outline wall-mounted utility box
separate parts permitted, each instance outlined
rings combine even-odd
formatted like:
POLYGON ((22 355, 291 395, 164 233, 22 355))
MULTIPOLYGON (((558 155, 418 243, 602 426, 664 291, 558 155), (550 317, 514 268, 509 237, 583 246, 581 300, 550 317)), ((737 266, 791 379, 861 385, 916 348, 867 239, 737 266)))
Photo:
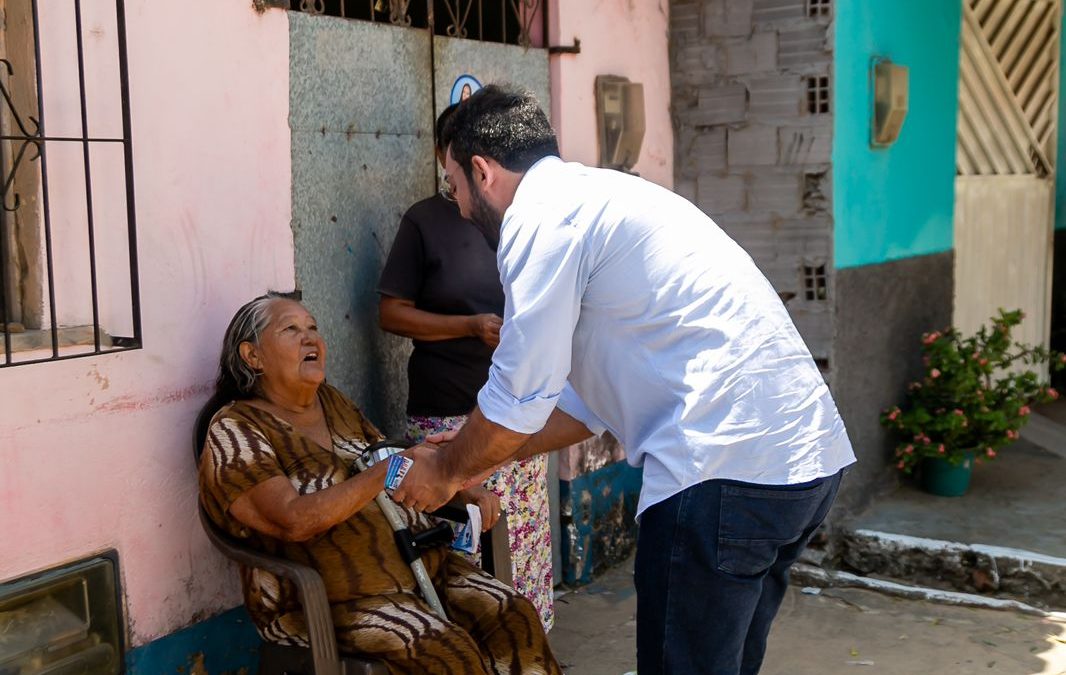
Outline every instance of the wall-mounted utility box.
POLYGON ((4 675, 40 675, 56 673, 76 673, 88 675, 116 675, 124 672, 124 632, 122 628, 117 553, 112 551, 89 559, 0 584, 0 672, 4 675))
POLYGON ((629 171, 638 160, 645 131, 645 115, 643 85, 618 76, 605 75, 595 78, 597 124, 599 132, 599 166, 629 171))
POLYGON ((874 59, 872 66, 873 94, 873 107, 871 135, 871 146, 878 148, 887 147, 896 141, 901 131, 909 107, 909 72, 907 67, 896 64, 887 59, 874 59))

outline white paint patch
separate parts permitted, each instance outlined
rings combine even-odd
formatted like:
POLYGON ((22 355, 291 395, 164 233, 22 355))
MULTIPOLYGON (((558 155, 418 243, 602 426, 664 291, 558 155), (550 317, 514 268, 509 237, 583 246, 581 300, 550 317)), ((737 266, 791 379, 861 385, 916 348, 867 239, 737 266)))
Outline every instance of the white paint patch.
POLYGON ((1018 601, 987 597, 973 594, 913 586, 885 580, 863 577, 845 572, 833 572, 807 565, 795 565, 793 571, 805 575, 808 580, 818 581, 830 587, 854 587, 886 593, 895 596, 950 605, 1016 611, 1028 614, 1066 620, 1066 612, 1046 611, 1018 601))
POLYGON ((974 552, 998 559, 1006 559, 1022 565, 1037 563, 1051 566, 1066 567, 1066 559, 1021 549, 982 544, 969 544, 862 529, 853 532, 857 536, 877 540, 898 549, 905 548, 915 548, 935 553, 955 553, 974 552))

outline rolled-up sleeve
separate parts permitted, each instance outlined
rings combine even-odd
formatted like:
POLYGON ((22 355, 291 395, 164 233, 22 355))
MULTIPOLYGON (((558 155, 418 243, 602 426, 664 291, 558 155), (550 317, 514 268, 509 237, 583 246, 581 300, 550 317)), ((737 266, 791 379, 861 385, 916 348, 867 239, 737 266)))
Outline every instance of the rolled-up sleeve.
POLYGON ((541 429, 557 404, 571 369, 572 341, 588 276, 581 229, 564 219, 541 219, 535 222, 524 220, 520 211, 509 215, 502 228, 498 260, 506 298, 504 322, 487 382, 478 395, 479 408, 487 419, 519 433, 532 434, 541 429))

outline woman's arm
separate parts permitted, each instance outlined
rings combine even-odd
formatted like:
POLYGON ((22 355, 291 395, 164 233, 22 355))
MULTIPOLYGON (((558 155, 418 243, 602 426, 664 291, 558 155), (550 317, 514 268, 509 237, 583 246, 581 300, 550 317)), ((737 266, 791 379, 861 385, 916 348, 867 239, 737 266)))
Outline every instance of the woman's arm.
POLYGON ((459 315, 448 315, 429 312, 415 308, 415 301, 383 295, 379 303, 379 325, 385 331, 409 338, 425 341, 435 341, 466 337, 477 337, 490 346, 495 347, 499 341, 499 331, 503 321, 495 314, 459 315))
POLYGON ((305 541, 346 520, 372 500, 384 487, 384 480, 388 462, 382 462, 338 484, 301 497, 286 476, 274 476, 249 489, 234 501, 229 510, 232 516, 244 525, 264 534, 286 541, 305 541))

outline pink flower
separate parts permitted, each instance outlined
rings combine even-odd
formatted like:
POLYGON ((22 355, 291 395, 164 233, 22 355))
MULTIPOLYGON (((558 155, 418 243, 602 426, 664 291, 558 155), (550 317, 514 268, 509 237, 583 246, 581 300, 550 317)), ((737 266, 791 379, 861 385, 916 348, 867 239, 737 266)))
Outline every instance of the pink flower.
POLYGON ((1060 363, 1066 363, 1066 354, 1061 354, 1059 358, 1060 363))
POLYGON ((1015 430, 1008 430, 1006 433, 1006 437, 1011 440, 1017 440, 1021 435, 1015 430))
POLYGON ((983 367, 987 365, 989 360, 985 358, 981 358, 979 361, 979 365, 983 367))
POLYGON ((953 409, 953 414, 957 416, 963 416, 964 412, 960 409, 953 409))
POLYGON ((913 454, 914 450, 914 449, 913 445, 908 445, 903 448, 903 453, 907 455, 913 454))
POLYGON ((942 444, 940 444, 937 450, 939 454, 945 454, 946 450, 945 451, 945 446, 942 444))
POLYGON ((989 458, 993 458, 996 457, 997 452, 996 454, 995 450, 990 447, 986 449, 986 454, 989 458))
POLYGON ((938 369, 934 368, 933 368, 930 373, 931 378, 935 379, 939 377, 941 373, 938 369))
POLYGON ((1020 407, 1019 411, 1019 415, 1024 416, 1028 416, 1031 412, 1030 406, 1024 405, 1020 407))
POLYGON ((941 335, 939 331, 933 331, 935 332, 927 333, 923 334, 922 341, 924 345, 930 345, 936 341, 941 335))
POLYGON ((1047 392, 1048 396, 1052 398, 1053 400, 1059 398, 1059 394, 1056 389, 1052 388, 1048 388, 1047 392))
POLYGON ((903 461, 899 461, 897 465, 897 469, 901 470, 905 468, 905 464, 903 461))
POLYGON ((900 408, 894 408, 888 416, 889 421, 895 421, 899 417, 900 413, 900 408))

